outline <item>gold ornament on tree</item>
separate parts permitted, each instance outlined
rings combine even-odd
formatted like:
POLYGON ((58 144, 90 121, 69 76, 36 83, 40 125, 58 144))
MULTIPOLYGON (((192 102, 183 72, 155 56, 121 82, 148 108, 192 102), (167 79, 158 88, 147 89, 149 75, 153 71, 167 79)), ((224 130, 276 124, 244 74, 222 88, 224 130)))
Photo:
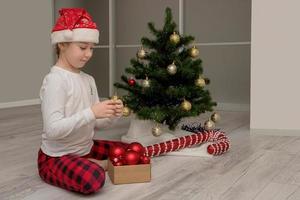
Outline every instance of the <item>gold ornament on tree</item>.
POLYGON ((146 54, 146 52, 143 48, 142 46, 142 48, 138 50, 137 55, 138 58, 143 59, 145 58, 146 54))
POLYGON ((129 107, 125 106, 124 105, 123 112, 123 116, 127 117, 128 116, 131 114, 131 111, 129 107))
POLYGON ((170 35, 170 39, 169 37, 171 43, 175 44, 179 43, 180 39, 180 37, 176 32, 172 32, 174 33, 170 35))
POLYGON ((157 137, 161 135, 162 133, 162 131, 158 124, 157 124, 152 128, 152 132, 153 136, 157 137))
POLYGON ((199 87, 204 87, 206 85, 205 80, 205 79, 200 76, 199 77, 199 78, 195 80, 195 85, 199 87))
POLYGON ((208 120, 204 123, 204 127, 206 130, 210 130, 214 128, 215 125, 213 121, 209 119, 210 120, 208 120))
POLYGON ((173 63, 168 66, 167 69, 168 73, 171 75, 172 75, 176 74, 177 70, 177 65, 176 67, 174 60, 173 63))
POLYGON ((194 46, 190 49, 189 53, 192 58, 196 58, 199 54, 199 50, 194 46))
POLYGON ((221 118, 219 114, 215 112, 211 115, 211 120, 216 123, 216 122, 220 121, 220 117, 221 118))
POLYGON ((181 108, 185 111, 187 111, 191 110, 192 106, 190 102, 185 99, 184 100, 181 104, 181 108))
POLYGON ((146 79, 142 81, 142 86, 145 88, 149 88, 150 86, 150 81, 146 75, 146 79))

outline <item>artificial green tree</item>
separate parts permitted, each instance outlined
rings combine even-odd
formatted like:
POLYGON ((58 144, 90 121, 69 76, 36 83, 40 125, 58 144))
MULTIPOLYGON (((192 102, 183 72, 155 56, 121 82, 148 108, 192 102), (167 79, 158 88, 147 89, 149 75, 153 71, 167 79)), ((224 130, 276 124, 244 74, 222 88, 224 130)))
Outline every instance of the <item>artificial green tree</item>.
POLYGON ((199 51, 196 47, 191 45, 194 41, 194 37, 180 35, 176 29, 176 23, 173 21, 170 7, 165 9, 165 22, 162 30, 156 29, 153 22, 148 23, 149 28, 154 37, 152 39, 145 37, 141 38, 142 47, 138 52, 135 58, 130 59, 131 66, 124 69, 128 75, 121 75, 122 83, 114 83, 115 87, 126 90, 128 94, 122 97, 125 106, 133 111, 139 119, 145 119, 168 125, 169 129, 174 130, 182 118, 193 116, 197 116, 208 111, 212 111, 216 103, 212 101, 209 91, 204 88, 209 83, 209 79, 203 76, 202 60, 198 56, 199 51))

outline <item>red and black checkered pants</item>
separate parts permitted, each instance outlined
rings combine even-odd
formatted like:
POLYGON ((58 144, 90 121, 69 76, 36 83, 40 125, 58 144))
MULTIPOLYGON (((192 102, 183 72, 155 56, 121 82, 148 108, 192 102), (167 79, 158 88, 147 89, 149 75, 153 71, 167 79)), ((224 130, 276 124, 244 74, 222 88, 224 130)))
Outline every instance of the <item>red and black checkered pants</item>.
POLYGON ((38 154, 38 168, 40 177, 46 182, 53 185, 69 190, 85 194, 90 194, 99 191, 103 187, 105 180, 105 173, 104 169, 97 164, 87 159, 88 158, 92 158, 100 160, 104 160, 108 158, 109 149, 113 146, 118 145, 126 147, 127 144, 120 142, 109 141, 101 140, 94 140, 94 144, 89 154, 83 157, 75 155, 66 155, 59 157, 51 157, 45 154, 40 150, 38 154))

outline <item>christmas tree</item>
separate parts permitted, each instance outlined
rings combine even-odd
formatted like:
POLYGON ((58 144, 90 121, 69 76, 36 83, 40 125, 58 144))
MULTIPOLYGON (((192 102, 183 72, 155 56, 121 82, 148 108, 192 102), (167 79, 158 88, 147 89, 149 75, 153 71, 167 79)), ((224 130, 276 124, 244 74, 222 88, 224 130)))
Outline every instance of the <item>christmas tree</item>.
POLYGON ((122 97, 125 107, 125 115, 128 115, 131 110, 139 119, 152 120, 159 123, 168 125, 170 130, 174 130, 182 118, 196 116, 207 111, 212 111, 216 103, 212 101, 209 91, 204 88, 209 83, 209 79, 203 76, 202 60, 198 58, 199 50, 190 44, 194 41, 194 37, 180 35, 176 29, 176 23, 173 21, 170 7, 165 9, 165 22, 162 30, 155 29, 154 23, 149 22, 148 27, 155 38, 151 39, 143 36, 141 40, 142 46, 137 53, 136 57, 130 60, 131 66, 125 69, 128 76, 122 75, 121 77, 122 83, 114 83, 115 87, 126 90, 128 94, 122 97))

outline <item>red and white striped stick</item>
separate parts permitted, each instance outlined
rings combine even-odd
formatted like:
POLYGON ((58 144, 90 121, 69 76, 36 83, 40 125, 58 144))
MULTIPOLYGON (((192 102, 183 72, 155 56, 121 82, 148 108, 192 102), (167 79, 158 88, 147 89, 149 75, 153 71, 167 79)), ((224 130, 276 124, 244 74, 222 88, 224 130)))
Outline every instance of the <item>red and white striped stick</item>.
POLYGON ((160 143, 155 144, 145 147, 145 155, 151 157, 157 156, 168 153, 169 152, 177 151, 181 149, 189 147, 207 142, 213 142, 213 144, 208 145, 207 150, 208 153, 214 155, 219 155, 224 153, 228 151, 230 147, 230 143, 225 133, 217 130, 210 130, 208 131, 204 130, 206 131, 195 133, 190 135, 179 137, 178 138, 160 143))

